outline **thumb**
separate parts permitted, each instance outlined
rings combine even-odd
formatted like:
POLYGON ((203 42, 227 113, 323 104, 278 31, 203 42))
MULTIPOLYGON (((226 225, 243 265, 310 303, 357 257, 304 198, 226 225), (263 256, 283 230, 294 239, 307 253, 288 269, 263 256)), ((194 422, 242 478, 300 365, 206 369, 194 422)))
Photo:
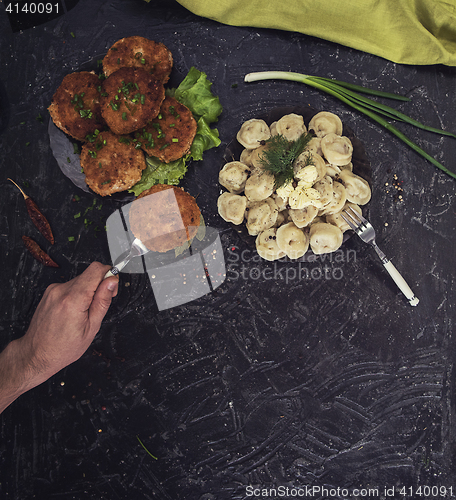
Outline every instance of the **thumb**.
POLYGON ((103 319, 107 312, 111 304, 113 296, 116 296, 118 288, 118 278, 109 278, 102 281, 95 292, 93 299, 88 312, 91 326, 95 329, 95 334, 99 329, 103 319))

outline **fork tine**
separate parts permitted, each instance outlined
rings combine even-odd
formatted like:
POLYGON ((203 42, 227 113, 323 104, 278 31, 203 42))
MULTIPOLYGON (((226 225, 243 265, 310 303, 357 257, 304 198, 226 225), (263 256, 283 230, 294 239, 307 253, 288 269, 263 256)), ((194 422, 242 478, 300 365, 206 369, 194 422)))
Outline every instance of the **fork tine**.
POLYGON ((356 220, 360 221, 358 222, 359 224, 362 222, 366 223, 367 221, 368 220, 363 217, 362 212, 361 214, 357 212, 353 209, 354 208, 350 206, 345 209, 346 213, 349 209, 351 213, 350 215, 354 215, 355 220, 356 220))
POLYGON ((348 215, 346 217, 343 212, 342 214, 341 212, 341 216, 344 220, 349 226, 352 230, 356 231, 358 229, 359 225, 357 222, 356 224, 352 221, 354 221, 353 217, 345 210, 344 212, 348 215))

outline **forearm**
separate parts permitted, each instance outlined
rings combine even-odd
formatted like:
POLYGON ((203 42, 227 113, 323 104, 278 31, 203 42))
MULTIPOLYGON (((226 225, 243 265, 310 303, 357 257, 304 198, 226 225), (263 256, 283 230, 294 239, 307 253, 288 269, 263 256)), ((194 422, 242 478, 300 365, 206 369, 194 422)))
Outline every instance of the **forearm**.
POLYGON ((29 363, 28 353, 24 351, 22 339, 11 341, 0 354, 0 413, 22 394, 44 381, 46 379, 40 376, 32 368, 29 363))

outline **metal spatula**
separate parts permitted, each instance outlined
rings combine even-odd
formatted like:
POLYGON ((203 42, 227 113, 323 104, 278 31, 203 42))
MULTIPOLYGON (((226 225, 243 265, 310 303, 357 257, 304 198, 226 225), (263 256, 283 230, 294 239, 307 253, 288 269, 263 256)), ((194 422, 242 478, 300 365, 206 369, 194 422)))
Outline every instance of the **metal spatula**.
POLYGON ((104 279, 109 278, 107 277, 115 276, 129 263, 132 258, 136 257, 141 256, 149 252, 149 250, 137 237, 133 242, 129 253, 126 258, 119 263, 115 265, 108 271, 104 277, 104 279))

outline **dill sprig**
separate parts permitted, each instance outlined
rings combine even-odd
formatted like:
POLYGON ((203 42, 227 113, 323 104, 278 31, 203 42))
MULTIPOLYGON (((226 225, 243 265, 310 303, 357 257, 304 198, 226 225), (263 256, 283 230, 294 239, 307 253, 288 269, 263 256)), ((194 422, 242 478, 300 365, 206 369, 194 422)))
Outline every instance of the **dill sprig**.
POLYGON ((281 134, 275 135, 265 141, 266 148, 262 153, 260 157, 260 161, 264 169, 272 173, 275 179, 275 189, 285 185, 289 182, 293 181, 294 175, 293 163, 305 149, 309 142, 314 136, 313 132, 304 133, 296 140, 290 141, 281 134))

